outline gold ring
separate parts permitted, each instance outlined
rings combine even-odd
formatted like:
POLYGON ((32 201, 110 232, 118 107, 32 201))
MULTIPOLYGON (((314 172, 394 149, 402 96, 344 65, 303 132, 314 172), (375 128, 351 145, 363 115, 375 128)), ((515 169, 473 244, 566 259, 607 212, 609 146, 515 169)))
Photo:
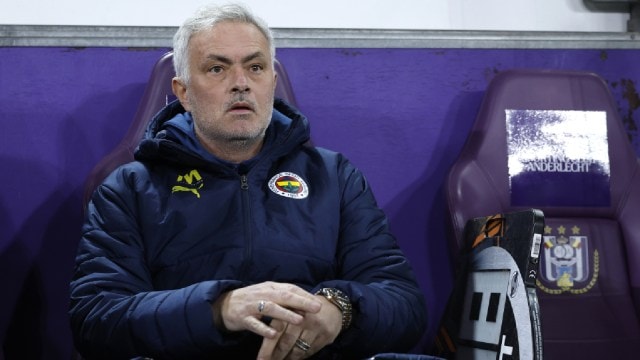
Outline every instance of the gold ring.
POLYGON ((311 347, 309 343, 300 338, 298 338, 295 342, 295 346, 301 350, 305 352, 309 351, 311 347))

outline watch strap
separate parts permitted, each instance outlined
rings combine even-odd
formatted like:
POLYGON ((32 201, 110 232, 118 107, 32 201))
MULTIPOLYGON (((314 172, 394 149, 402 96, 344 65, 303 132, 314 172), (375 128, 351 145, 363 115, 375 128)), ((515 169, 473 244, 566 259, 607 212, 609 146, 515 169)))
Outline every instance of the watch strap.
POLYGON ((316 295, 320 295, 324 296, 327 300, 336 306, 341 311, 342 315, 342 330, 343 330, 349 327, 352 321, 352 305, 348 296, 343 292, 338 289, 332 288, 323 288, 316 292, 316 295))

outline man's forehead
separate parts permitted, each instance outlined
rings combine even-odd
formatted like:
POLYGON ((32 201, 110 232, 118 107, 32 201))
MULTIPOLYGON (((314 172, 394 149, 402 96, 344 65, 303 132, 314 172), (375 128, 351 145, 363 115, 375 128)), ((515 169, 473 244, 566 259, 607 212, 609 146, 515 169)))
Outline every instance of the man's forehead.
POLYGON ((268 41, 266 37, 258 27, 253 24, 234 21, 224 21, 207 28, 200 30, 192 35, 190 42, 201 42, 208 43, 212 46, 227 47, 235 45, 251 44, 252 43, 258 46, 268 46, 268 41))
POLYGON ((261 55, 258 57, 269 57, 270 51, 269 45, 265 36, 255 25, 247 23, 235 22, 224 22, 216 25, 193 34, 189 46, 191 55, 200 58, 223 57, 230 58, 244 58, 248 56, 257 57, 256 54, 261 55))

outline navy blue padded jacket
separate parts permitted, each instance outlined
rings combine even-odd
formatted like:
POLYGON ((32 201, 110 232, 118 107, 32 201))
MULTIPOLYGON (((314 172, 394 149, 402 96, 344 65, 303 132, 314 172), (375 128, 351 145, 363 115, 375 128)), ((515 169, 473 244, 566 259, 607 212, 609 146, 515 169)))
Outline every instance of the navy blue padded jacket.
POLYGON ((310 132, 306 118, 283 101, 276 99, 265 145, 259 155, 250 161, 235 166, 199 152, 183 120, 189 116, 178 102, 171 103, 155 117, 135 153, 136 161, 120 166, 96 189, 88 206, 71 285, 70 321, 77 349, 87 359, 128 359, 141 356, 159 359, 255 359, 262 338, 250 332, 227 333, 214 327, 211 305, 222 292, 265 281, 292 283, 313 292, 323 287, 338 288, 348 294, 353 304, 353 324, 330 345, 315 355, 314 359, 359 359, 381 352, 410 350, 426 329, 426 306, 410 265, 389 230, 386 216, 378 206, 363 174, 341 154, 309 145, 310 132))

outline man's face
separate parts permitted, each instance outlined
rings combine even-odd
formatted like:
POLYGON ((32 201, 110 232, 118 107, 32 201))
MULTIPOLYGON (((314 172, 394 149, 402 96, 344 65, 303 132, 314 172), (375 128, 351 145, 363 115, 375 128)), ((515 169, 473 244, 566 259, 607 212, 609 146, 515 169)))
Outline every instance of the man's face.
POLYGON ((222 22, 210 29, 194 34, 190 40, 188 57, 190 76, 189 84, 174 83, 174 91, 187 111, 191 112, 194 118, 196 134, 205 147, 211 150, 227 144, 254 144, 261 141, 271 118, 276 80, 269 46, 265 37, 254 25, 237 22, 222 22))

